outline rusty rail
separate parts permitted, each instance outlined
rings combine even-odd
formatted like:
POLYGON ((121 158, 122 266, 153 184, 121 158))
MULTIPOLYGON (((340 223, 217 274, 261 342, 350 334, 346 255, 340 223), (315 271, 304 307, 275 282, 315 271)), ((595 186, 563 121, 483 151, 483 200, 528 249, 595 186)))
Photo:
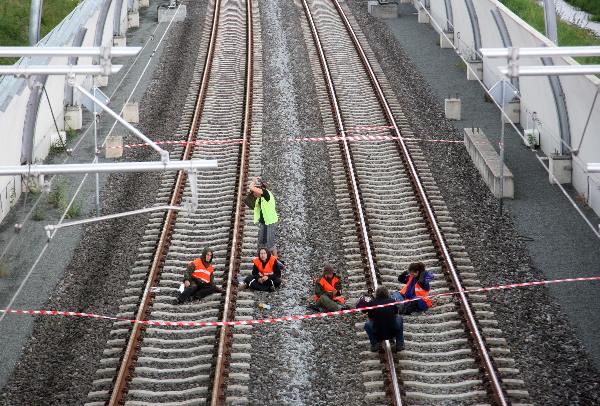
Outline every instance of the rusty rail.
POLYGON ((449 276, 456 291, 459 292, 460 306, 467 324, 477 352, 485 372, 485 376, 488 382, 488 390, 498 405, 509 405, 504 389, 501 385, 497 372, 486 346, 467 297, 457 272, 442 232, 439 226, 426 192, 420 180, 418 172, 413 160, 378 80, 366 55, 349 21, 338 0, 332 0, 352 40, 373 85, 380 103, 397 139, 397 144, 404 165, 410 177, 412 186, 419 201, 420 207, 433 239, 436 250, 445 270, 449 276))
MULTIPOLYGON (((366 263, 371 284, 375 290, 379 285, 377 272, 369 239, 368 229, 360 197, 359 186, 353 166, 353 162, 346 135, 346 131, 340 106, 331 74, 324 52, 323 47, 313 17, 306 0, 302 0, 304 8, 318 54, 322 70, 325 78, 333 115, 338 134, 342 135, 342 140, 341 147, 344 158, 344 162, 352 195, 352 200, 355 206, 355 212, 359 225, 359 234, 363 251, 366 258, 366 263)), ((384 347, 387 373, 390 375, 391 390, 391 395, 394 405, 398 406, 402 405, 401 393, 398 381, 394 357, 389 340, 385 340, 384 347)))
MULTIPOLYGON (((251 135, 253 74, 253 59, 254 55, 253 48, 252 0, 246 0, 247 19, 246 32, 247 36, 246 47, 246 72, 244 110, 241 150, 236 202, 232 235, 225 300, 225 305, 222 316, 222 322, 229 321, 233 318, 233 311, 237 297, 236 283, 241 258, 241 238, 245 208, 243 200, 247 179, 249 148, 251 135)), ((219 342, 217 353, 217 359, 214 376, 211 400, 211 406, 222 405, 224 398, 224 383, 226 376, 231 337, 229 325, 220 327, 219 342)))
MULTIPOLYGON (((152 298, 151 289, 155 284, 162 267, 168 250, 173 229, 177 216, 177 211, 169 210, 166 214, 158 243, 149 272, 141 302, 135 320, 146 320, 150 308, 152 298)), ((189 160, 192 155, 197 130, 203 110, 214 53, 219 17, 219 12, 221 0, 216 0, 212 23, 211 35, 208 47, 207 57, 205 62, 202 80, 186 145, 181 160, 189 160)), ((116 406, 123 403, 127 390, 127 385, 137 352, 138 342, 143 328, 143 324, 133 323, 131 334, 114 383, 110 399, 109 405, 116 406)), ((178 171, 169 205, 178 205, 181 201, 187 176, 184 171, 178 171)))

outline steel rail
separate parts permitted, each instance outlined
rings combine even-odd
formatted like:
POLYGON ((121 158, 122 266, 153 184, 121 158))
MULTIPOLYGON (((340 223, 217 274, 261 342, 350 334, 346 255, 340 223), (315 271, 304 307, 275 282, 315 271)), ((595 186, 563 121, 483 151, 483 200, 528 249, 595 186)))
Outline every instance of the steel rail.
POLYGON ((492 396, 498 405, 508 405, 509 403, 480 331, 469 302, 455 267, 448 248, 424 188, 420 180, 417 169, 389 105, 386 99, 380 84, 364 51, 349 21, 338 0, 332 0, 350 35, 373 85, 385 114, 392 127, 396 137, 401 157, 409 175, 427 224, 433 236, 436 248, 445 268, 449 275, 455 290, 459 292, 460 305, 484 368, 486 377, 489 382, 492 396))
MULTIPOLYGON (((166 214, 159 240, 153 259, 139 308, 135 320, 143 320, 147 318, 152 296, 151 289, 156 283, 157 278, 162 268, 170 243, 172 232, 177 216, 177 211, 169 210, 166 214)), ((185 149, 182 155, 182 160, 190 160, 192 153, 197 129, 203 109, 208 86, 209 76, 213 58, 219 17, 219 13, 221 0, 216 0, 207 55, 204 66, 204 70, 193 117, 185 149)), ((112 390, 109 405, 116 406, 123 403, 126 392, 127 383, 133 368, 133 362, 137 352, 137 347, 143 326, 136 322, 132 327, 132 331, 112 390)), ((185 171, 179 171, 177 175, 169 205, 173 206, 180 205, 187 176, 185 171)))
MULTIPOLYGON (((313 17, 306 0, 302 0, 304 8, 318 54, 321 66, 326 82, 336 127, 342 138, 342 147, 352 192, 352 197, 356 208, 356 212, 360 226, 360 233, 363 244, 372 285, 375 290, 379 286, 376 269, 372 253, 364 212, 360 198, 358 183, 353 166, 353 162, 346 136, 346 131, 340 106, 328 63, 324 53, 323 47, 313 17)), ((392 382, 392 399, 395 405, 402 406, 401 392, 398 383, 394 357, 389 340, 385 340, 384 348, 388 371, 392 382)))
MULTIPOLYGON (((252 119, 253 73, 254 42, 253 44, 252 0, 246 0, 247 17, 246 34, 246 70, 244 112, 239 173, 234 220, 234 225, 232 231, 231 247, 229 259, 228 274, 225 299, 225 304, 222 316, 222 322, 231 321, 237 297, 236 283, 241 257, 241 236, 244 224, 244 217, 245 207, 243 199, 247 178, 252 119)), ((220 328, 217 356, 211 399, 211 406, 217 406, 222 404, 224 400, 224 383, 226 378, 228 357, 231 346, 231 326, 225 325, 220 328)))

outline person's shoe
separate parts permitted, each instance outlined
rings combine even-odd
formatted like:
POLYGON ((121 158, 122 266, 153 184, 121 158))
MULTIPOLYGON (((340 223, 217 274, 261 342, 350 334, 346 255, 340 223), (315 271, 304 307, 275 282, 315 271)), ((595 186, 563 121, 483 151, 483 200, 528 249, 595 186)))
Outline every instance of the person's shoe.
POLYGON ((240 282, 238 285, 238 290, 243 290, 247 288, 247 286, 245 282, 240 282))
POLYGON ((381 350, 381 346, 379 343, 375 345, 371 345, 370 350, 372 352, 379 352, 381 350))
POLYGON ((276 290, 274 286, 270 286, 268 290, 270 292, 275 292, 275 290, 276 290))
POLYGON ((310 311, 317 312, 317 313, 321 311, 318 305, 314 304, 309 304, 307 307, 310 311))
POLYGON ((396 343, 395 348, 396 352, 400 352, 404 350, 405 348, 404 343, 399 343, 401 344, 396 343))

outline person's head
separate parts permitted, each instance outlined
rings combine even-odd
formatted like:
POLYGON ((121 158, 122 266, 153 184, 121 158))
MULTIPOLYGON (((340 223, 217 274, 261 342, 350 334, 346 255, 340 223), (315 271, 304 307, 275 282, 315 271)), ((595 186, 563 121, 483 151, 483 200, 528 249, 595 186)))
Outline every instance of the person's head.
POLYGON ((324 275, 325 279, 330 280, 332 279, 335 272, 334 271, 333 267, 329 264, 325 264, 323 272, 323 277, 324 275))
POLYGON ((259 259, 264 262, 267 261, 268 257, 269 257, 269 253, 267 249, 268 248, 262 247, 259 250, 258 255, 259 259))
POLYGON ((212 262, 213 256, 213 250, 209 247, 205 247, 202 252, 201 260, 206 264, 210 264, 212 262))
POLYGON ((413 275, 415 275, 419 274, 424 271, 425 271, 425 267, 423 263, 422 262, 419 262, 415 263, 411 263, 408 268, 409 273, 413 275))
POLYGON ((390 297, 388 289, 385 286, 381 285, 376 289, 375 294, 375 298, 380 299, 386 299, 390 297))

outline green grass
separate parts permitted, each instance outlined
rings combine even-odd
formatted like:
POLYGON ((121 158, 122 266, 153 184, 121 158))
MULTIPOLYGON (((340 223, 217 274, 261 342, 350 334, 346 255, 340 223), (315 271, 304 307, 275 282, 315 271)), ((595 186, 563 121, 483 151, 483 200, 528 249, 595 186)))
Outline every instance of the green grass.
MULTIPOLYGON (((534 0, 500 0, 503 4, 541 33, 544 34, 545 29, 543 8, 535 3, 534 0)), ((559 20, 558 23, 558 41, 560 46, 577 46, 600 45, 600 38, 597 37, 590 31, 559 20)), ((575 59, 582 64, 600 64, 600 57, 584 57, 575 59)), ((600 0, 592 0, 596 2, 600 3, 600 0)))
MULTIPOLYGON (((0 45, 5 46, 21 46, 28 45, 28 33, 29 17, 31 2, 28 0, 0 0, 0 45)), ((80 0, 45 0, 43 3, 43 12, 42 16, 40 38, 44 36, 49 32, 70 12, 77 6, 80 0)), ((0 64, 11 64, 15 62, 16 58, 0 58, 0 64)))
POLYGON ((596 0, 567 0, 565 1, 573 6, 585 11, 591 15, 590 18, 591 21, 600 21, 600 1, 596 0))

